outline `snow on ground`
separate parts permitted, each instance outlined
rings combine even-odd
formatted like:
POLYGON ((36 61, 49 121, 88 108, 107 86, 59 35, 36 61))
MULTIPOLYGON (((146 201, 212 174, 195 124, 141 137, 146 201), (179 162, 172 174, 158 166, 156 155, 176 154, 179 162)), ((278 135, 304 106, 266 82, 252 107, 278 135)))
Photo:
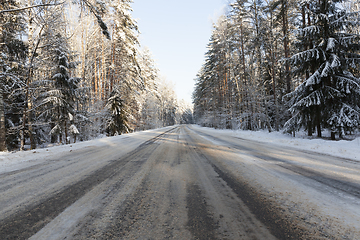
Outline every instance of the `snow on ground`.
MULTIPOLYGON (((248 179, 250 183, 257 185, 265 195, 280 203, 284 211, 288 211, 292 214, 297 215, 297 218, 291 220, 301 219, 298 224, 306 223, 312 225, 318 225, 322 228, 332 229, 332 233, 340 231, 342 227, 350 228, 349 235, 360 232, 360 215, 359 200, 349 195, 339 196, 343 192, 334 190, 323 191, 323 185, 315 186, 313 182, 299 175, 291 174, 287 171, 265 162, 243 153, 228 151, 228 158, 223 154, 224 163, 233 174, 248 179)), ((350 141, 335 141, 319 139, 310 139, 301 136, 295 137, 277 132, 270 133, 265 131, 218 130, 194 125, 190 127, 215 136, 220 135, 272 144, 282 148, 295 148, 305 152, 310 151, 328 155, 356 160, 360 162, 360 137, 350 141)), ((158 135, 171 127, 161 129, 145 131, 108 138, 107 137, 74 144, 57 146, 29 151, 8 153, 0 153, 0 173, 12 171, 41 163, 55 155, 60 156, 68 152, 90 147, 102 147, 117 146, 121 143, 123 148, 134 148, 141 143, 158 135), (130 143, 126 138, 136 139, 135 143, 130 143)), ((332 160, 311 161, 301 156, 291 156, 286 160, 307 168, 319 169, 326 174, 332 173, 335 178, 358 184, 359 180, 358 170, 351 168, 354 163, 345 162, 338 165, 332 164, 332 160)), ((214 142, 214 139, 208 138, 208 140, 214 142)), ((221 142, 215 144, 222 145, 221 142)))
MULTIPOLYGON (((279 209, 288 216, 290 216, 289 220, 299 227, 305 226, 313 235, 315 239, 359 239, 360 233, 360 202, 357 196, 360 179, 359 171, 360 155, 360 138, 350 141, 335 141, 319 139, 310 139, 300 136, 296 138, 278 132, 229 130, 221 130, 192 126, 193 130, 198 130, 202 137, 223 149, 221 153, 222 164, 238 179, 243 179, 264 196, 275 203, 274 209, 279 209), (279 163, 272 161, 264 161, 256 156, 241 150, 227 151, 227 143, 220 141, 223 139, 231 143, 236 142, 238 138, 259 142, 257 151, 266 153, 266 155, 284 161, 279 163), (281 166, 291 166, 305 170, 305 174, 294 172, 281 166), (351 161, 340 161, 330 156, 352 159, 351 161), (315 158, 311 158, 313 152, 321 153, 315 158), (316 177, 311 171, 317 172, 316 177)), ((252 142, 247 143, 241 142, 242 146, 251 146, 252 142)), ((215 147, 212 153, 216 154, 215 147)))
POLYGON ((150 138, 154 137, 172 127, 167 127, 165 128, 158 129, 143 131, 145 132, 137 132, 123 135, 119 135, 114 137, 103 137, 96 139, 88 141, 75 143, 76 144, 61 145, 49 146, 46 148, 41 148, 33 150, 24 151, 4 152, 0 152, 0 173, 19 170, 23 168, 28 167, 34 164, 40 164, 45 161, 45 160, 54 156, 60 156, 70 151, 74 151, 85 148, 96 147, 105 147, 110 145, 117 146, 117 142, 123 144, 127 142, 123 140, 130 137, 137 139, 139 143, 144 142, 150 138))
MULTIPOLYGON (((300 136, 296 138, 279 132, 258 131, 228 130, 222 130, 207 128, 193 125, 194 128, 201 128, 214 133, 220 133, 229 134, 234 137, 262 142, 266 142, 280 146, 287 146, 303 150, 312 151, 334 156, 356 160, 360 161, 360 137, 350 141, 345 140, 337 141, 318 139, 308 139, 300 136)), ((10 152, 0 152, 0 173, 3 172, 12 171, 26 166, 33 161, 56 155, 60 155, 65 152, 72 151, 82 148, 97 146, 97 147, 106 146, 110 143, 119 141, 129 136, 135 136, 141 132, 137 132, 130 134, 122 135, 110 138, 105 137, 89 141, 66 145, 56 146, 28 151, 10 152)), ((152 132, 157 130, 150 130, 144 132, 152 132)))
MULTIPOLYGON (((62 155, 63 153, 83 148, 94 146, 101 146, 106 142, 105 138, 100 138, 94 140, 72 144, 67 145, 51 146, 51 145, 47 148, 24 151, 4 152, 0 152, 0 173, 5 172, 17 170, 19 168, 23 165, 36 160, 43 159, 56 155, 62 155)), ((122 137, 126 135, 122 135, 122 137)))
POLYGON ((256 131, 234 130, 222 130, 202 127, 193 125, 194 129, 198 128, 215 133, 229 134, 234 137, 268 143, 274 144, 279 146, 296 148, 297 149, 307 151, 311 151, 323 154, 330 155, 338 157, 347 158, 360 161, 360 137, 357 138, 351 141, 345 140, 336 141, 321 139, 310 139, 305 137, 298 134, 298 137, 293 137, 289 135, 278 132, 269 132, 265 130, 256 131))

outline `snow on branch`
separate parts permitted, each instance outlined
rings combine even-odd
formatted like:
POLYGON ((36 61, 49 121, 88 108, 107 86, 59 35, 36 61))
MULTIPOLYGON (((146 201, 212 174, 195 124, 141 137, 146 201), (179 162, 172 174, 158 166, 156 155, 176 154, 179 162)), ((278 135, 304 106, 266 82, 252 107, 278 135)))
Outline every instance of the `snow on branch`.
POLYGON ((323 93, 321 91, 317 90, 315 91, 314 91, 310 94, 302 99, 298 102, 293 105, 290 109, 290 110, 295 109, 301 107, 308 107, 316 105, 321 105, 322 100, 324 97, 323 93))
POLYGON ((348 94, 352 91, 359 93, 360 93, 360 87, 359 83, 360 81, 354 77, 344 76, 343 76, 339 75, 341 76, 336 76, 337 82, 338 87, 348 94))
POLYGON ((320 52, 319 49, 311 49, 293 55, 290 59, 293 65, 298 65, 299 63, 308 62, 314 60, 316 60, 320 58, 320 54, 321 52, 323 57, 324 57, 324 53, 322 51, 320 52))
POLYGON ((355 127, 359 124, 360 118, 359 120, 360 112, 349 105, 344 103, 343 103, 339 111, 333 113, 329 120, 329 124, 333 126, 338 128, 340 127, 342 131, 344 131, 344 127, 355 127))
POLYGON ((295 130, 297 130, 298 131, 301 125, 302 118, 302 114, 301 116, 300 112, 296 112, 284 125, 283 131, 286 132, 291 132, 295 130))
POLYGON ((61 133, 62 130, 59 124, 55 124, 57 125, 53 128, 51 130, 49 134, 50 135, 56 135, 60 133, 61 133))
POLYGON ((326 52, 327 51, 332 51, 335 47, 337 43, 336 39, 332 38, 329 38, 327 42, 326 52))
POLYGON ((306 80, 306 86, 318 84, 320 81, 321 76, 320 72, 321 68, 317 69, 315 73, 310 76, 308 80, 306 80))
POLYGON ((302 35, 304 37, 308 37, 310 36, 319 34, 322 30, 323 28, 321 26, 311 25, 313 26, 309 26, 302 29, 299 29, 297 30, 298 34, 302 35))
POLYGON ((97 19, 99 26, 102 30, 103 34, 109 39, 111 39, 109 31, 107 26, 103 21, 101 17, 98 12, 98 11, 90 2, 86 0, 82 0, 83 3, 87 6, 90 11, 97 19))
POLYGON ((332 55, 332 59, 331 68, 337 68, 341 66, 341 62, 339 57, 337 55, 333 54, 332 55))
POLYGON ((330 86, 326 86, 325 89, 327 93, 327 94, 325 97, 324 95, 325 99, 328 99, 326 100, 331 99, 339 98, 343 96, 339 90, 334 88, 330 86))
POLYGON ((70 133, 77 135, 80 134, 79 130, 77 128, 73 123, 69 128, 70 133))
POLYGON ((331 64, 327 61, 326 61, 324 69, 322 70, 321 77, 324 78, 328 76, 332 73, 331 64))
POLYGON ((30 6, 21 8, 11 9, 2 10, 1 9, 0 14, 11 12, 23 11, 28 9, 40 7, 51 6, 55 6, 64 4, 66 2, 62 2, 60 3, 56 3, 42 4, 30 6))

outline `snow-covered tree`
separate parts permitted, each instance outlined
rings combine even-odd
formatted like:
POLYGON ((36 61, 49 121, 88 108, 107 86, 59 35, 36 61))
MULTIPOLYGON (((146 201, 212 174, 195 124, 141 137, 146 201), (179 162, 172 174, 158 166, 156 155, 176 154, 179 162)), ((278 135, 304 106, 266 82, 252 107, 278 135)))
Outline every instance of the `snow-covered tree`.
POLYGON ((17 145, 20 121, 19 115, 13 112, 20 111, 22 106, 23 98, 20 93, 13 91, 24 86, 24 64, 27 51, 27 47, 21 39, 21 36, 24 31, 24 16, 19 12, 3 12, 19 7, 17 2, 12 0, 7 1, 0 1, 0 82, 0 151, 5 151, 8 145, 11 149, 17 145))
MULTIPOLYGON (((69 63, 67 51, 66 53, 62 48, 56 50, 55 55, 56 61, 58 61, 58 65, 55 74, 52 78, 54 82, 55 89, 48 92, 48 95, 44 102, 51 101, 53 106, 56 110, 55 117, 56 127, 58 126, 65 134, 65 140, 67 141, 68 137, 68 133, 70 126, 73 133, 78 133, 74 124, 68 126, 73 120, 73 116, 75 112, 76 93, 77 85, 79 81, 79 78, 71 77, 69 73, 69 69, 74 67, 69 63)), ((51 134, 54 128, 53 128, 50 133, 51 134)))
POLYGON ((221 17, 215 27, 208 46, 208 50, 204 64, 196 79, 197 83, 194 95, 194 112, 197 123, 213 127, 226 128, 231 128, 256 129, 261 128, 264 123, 266 118, 263 110, 264 106, 264 96, 262 85, 264 72, 263 68, 262 31, 265 27, 261 27, 260 7, 255 0, 251 8, 247 8, 248 4, 243 1, 236 1, 236 3, 232 4, 233 10, 230 15, 221 17))
POLYGON ((132 130, 129 125, 128 114, 124 104, 124 100, 121 97, 121 93, 119 89, 115 88, 110 95, 110 96, 105 107, 108 110, 109 116, 108 120, 107 118, 106 129, 107 133, 111 136, 118 135, 132 131, 132 130))
POLYGON ((194 124, 193 113, 192 106, 187 102, 183 100, 182 100, 178 102, 179 108, 180 120, 179 118, 180 124, 194 124))
POLYGON ((49 117, 51 126, 50 135, 54 136, 58 136, 61 143, 63 142, 63 134, 65 134, 65 142, 68 142, 69 132, 70 128, 73 134, 79 134, 74 124, 72 124, 75 113, 76 91, 79 80, 77 77, 70 77, 69 70, 72 66, 68 59, 65 49, 57 48, 54 53, 54 61, 57 62, 57 66, 50 81, 51 81, 51 86, 49 90, 45 92, 42 96, 43 99, 41 103, 45 108, 41 115, 45 117, 49 117))
POLYGON ((309 77, 302 82, 294 91, 286 96, 289 100, 290 110, 293 116, 285 125, 285 131, 295 131, 303 127, 307 128, 309 136, 313 133, 313 130, 316 126, 318 138, 322 136, 322 127, 328 128, 333 132, 338 132, 341 136, 346 131, 352 131, 360 125, 360 110, 359 106, 360 92, 360 80, 351 72, 355 69, 359 69, 360 57, 359 52, 360 48, 358 35, 348 31, 355 26, 359 26, 360 22, 357 18, 357 13, 349 12, 338 4, 345 1, 322 0, 314 2, 303 2, 308 6, 307 10, 312 20, 312 24, 306 26, 298 31, 299 40, 302 46, 308 45, 309 49, 304 50, 297 53, 290 58, 290 62, 295 67, 294 71, 298 76, 302 76, 306 72, 310 73, 309 77))
POLYGON ((221 127, 225 128, 229 126, 231 117, 231 99, 229 98, 231 95, 231 88, 229 88, 231 81, 229 74, 229 61, 228 44, 230 43, 229 38, 229 25, 225 16, 222 16, 218 21, 217 25, 215 25, 208 46, 208 50, 206 54, 206 59, 203 67, 198 75, 197 84, 194 94, 194 102, 196 106, 195 111, 198 122, 200 124, 213 127, 221 127))
POLYGON ((160 102, 160 94, 158 90, 159 84, 159 70, 156 66, 155 62, 152 58, 149 48, 143 48, 137 56, 137 61, 139 64, 141 71, 141 77, 144 83, 145 87, 141 93, 140 104, 139 130, 152 129, 157 128, 162 126, 161 119, 160 115, 161 115, 159 106, 160 102))
POLYGON ((45 1, 30 0, 17 2, 12 0, 0 2, 1 36, 0 76, 1 80, 0 113, 0 149, 4 150, 5 134, 7 135, 9 149, 19 148, 25 150, 29 143, 33 149, 38 144, 60 141, 66 143, 71 135, 74 139, 87 140, 107 132, 109 135, 125 133, 134 130, 158 127, 178 123, 181 115, 173 89, 160 80, 159 74, 151 57, 139 50, 138 31, 136 22, 132 17, 131 0, 109 0, 93 1, 86 0, 64 1, 57 0, 45 1), (20 40, 25 39, 26 45, 20 40))
MULTIPOLYGON (((71 75, 71 71, 75 69, 77 64, 72 61, 73 56, 67 38, 62 33, 65 27, 61 17, 61 10, 58 16, 52 17, 53 25, 44 28, 42 36, 42 43, 41 48, 38 53, 42 61, 37 64, 45 64, 44 68, 47 70, 43 73, 46 77, 33 82, 33 86, 37 87, 39 93, 36 109, 39 109, 38 121, 50 123, 48 133, 51 137, 51 143, 58 139, 60 143, 68 143, 69 135, 69 131, 78 134, 75 128, 74 118, 76 114, 76 105, 78 98, 77 90, 80 79, 71 75), (53 29, 54 25, 57 28, 53 29)), ((36 71, 43 71, 41 68, 36 71)))

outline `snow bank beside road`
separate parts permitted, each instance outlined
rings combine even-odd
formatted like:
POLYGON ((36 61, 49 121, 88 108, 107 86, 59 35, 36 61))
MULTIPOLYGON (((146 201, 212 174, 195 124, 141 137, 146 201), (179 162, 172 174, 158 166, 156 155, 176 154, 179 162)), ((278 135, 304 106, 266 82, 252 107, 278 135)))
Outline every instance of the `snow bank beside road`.
POLYGON ((208 131, 213 133, 226 134, 231 136, 260 142, 264 142, 274 144, 278 146, 295 148, 301 150, 307 151, 311 151, 323 154, 360 161, 360 138, 350 141, 345 140, 335 141, 321 139, 317 139, 295 138, 291 136, 278 132, 259 131, 229 130, 222 130, 202 127, 194 125, 193 129, 200 128, 204 131, 208 131))
MULTIPOLYGON (((56 156, 60 156, 64 154, 81 148, 85 148, 95 146, 105 146, 107 141, 106 138, 102 138, 84 142, 79 142, 74 144, 54 146, 46 148, 25 151, 9 152, 0 152, 0 173, 5 172, 17 170, 24 167, 24 165, 28 166, 32 162, 38 160, 44 160, 50 157, 56 156)), ((122 138, 126 135, 122 135, 117 138, 122 138)))
MULTIPOLYGON (((312 151, 324 154, 360 161, 360 138, 350 141, 343 140, 339 141, 335 141, 319 139, 296 138, 277 132, 270 133, 266 131, 221 130, 209 128, 204 128, 199 126, 193 125, 193 128, 200 128, 204 131, 220 134, 225 134, 234 137, 256 141, 269 143, 284 147, 290 147, 306 151, 312 151)), ((0 173, 3 172, 13 171, 30 165, 35 161, 43 160, 55 155, 56 156, 60 156, 71 151, 83 148, 98 147, 112 145, 120 141, 124 138, 131 137, 136 137, 140 132, 130 134, 122 135, 110 138, 102 138, 84 142, 80 142, 75 144, 64 145, 28 151, 9 153, 0 152, 0 173)), ((152 135, 164 129, 162 129, 144 131, 152 136, 152 135)))
POLYGON ((141 132, 137 132, 128 134, 111 137, 106 137, 83 142, 79 142, 74 144, 55 146, 39 149, 25 151, 11 152, 0 152, 0 174, 4 172, 15 171, 27 167, 31 166, 34 164, 40 164, 44 162, 49 159, 53 159, 55 157, 60 157, 70 152, 87 148, 98 148, 110 146, 116 147, 120 147, 127 150, 132 149, 144 142, 172 128, 173 127, 165 127, 165 128, 149 130, 141 132), (133 142, 127 141, 122 140, 126 138, 130 138, 134 140, 133 142), (125 146, 124 143, 128 143, 125 146))

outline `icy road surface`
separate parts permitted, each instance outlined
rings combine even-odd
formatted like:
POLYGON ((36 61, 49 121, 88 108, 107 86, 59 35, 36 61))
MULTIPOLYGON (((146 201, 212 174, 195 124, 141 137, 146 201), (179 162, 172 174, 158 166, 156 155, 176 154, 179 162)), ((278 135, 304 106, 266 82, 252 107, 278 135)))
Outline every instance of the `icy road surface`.
POLYGON ((184 125, 103 139, 99 145, 76 145, 84 147, 60 147, 62 151, 49 150, 46 154, 33 152, 32 160, 0 169, 0 239, 194 239, 360 239, 360 162, 352 160, 340 158, 252 141, 220 131, 184 125))

